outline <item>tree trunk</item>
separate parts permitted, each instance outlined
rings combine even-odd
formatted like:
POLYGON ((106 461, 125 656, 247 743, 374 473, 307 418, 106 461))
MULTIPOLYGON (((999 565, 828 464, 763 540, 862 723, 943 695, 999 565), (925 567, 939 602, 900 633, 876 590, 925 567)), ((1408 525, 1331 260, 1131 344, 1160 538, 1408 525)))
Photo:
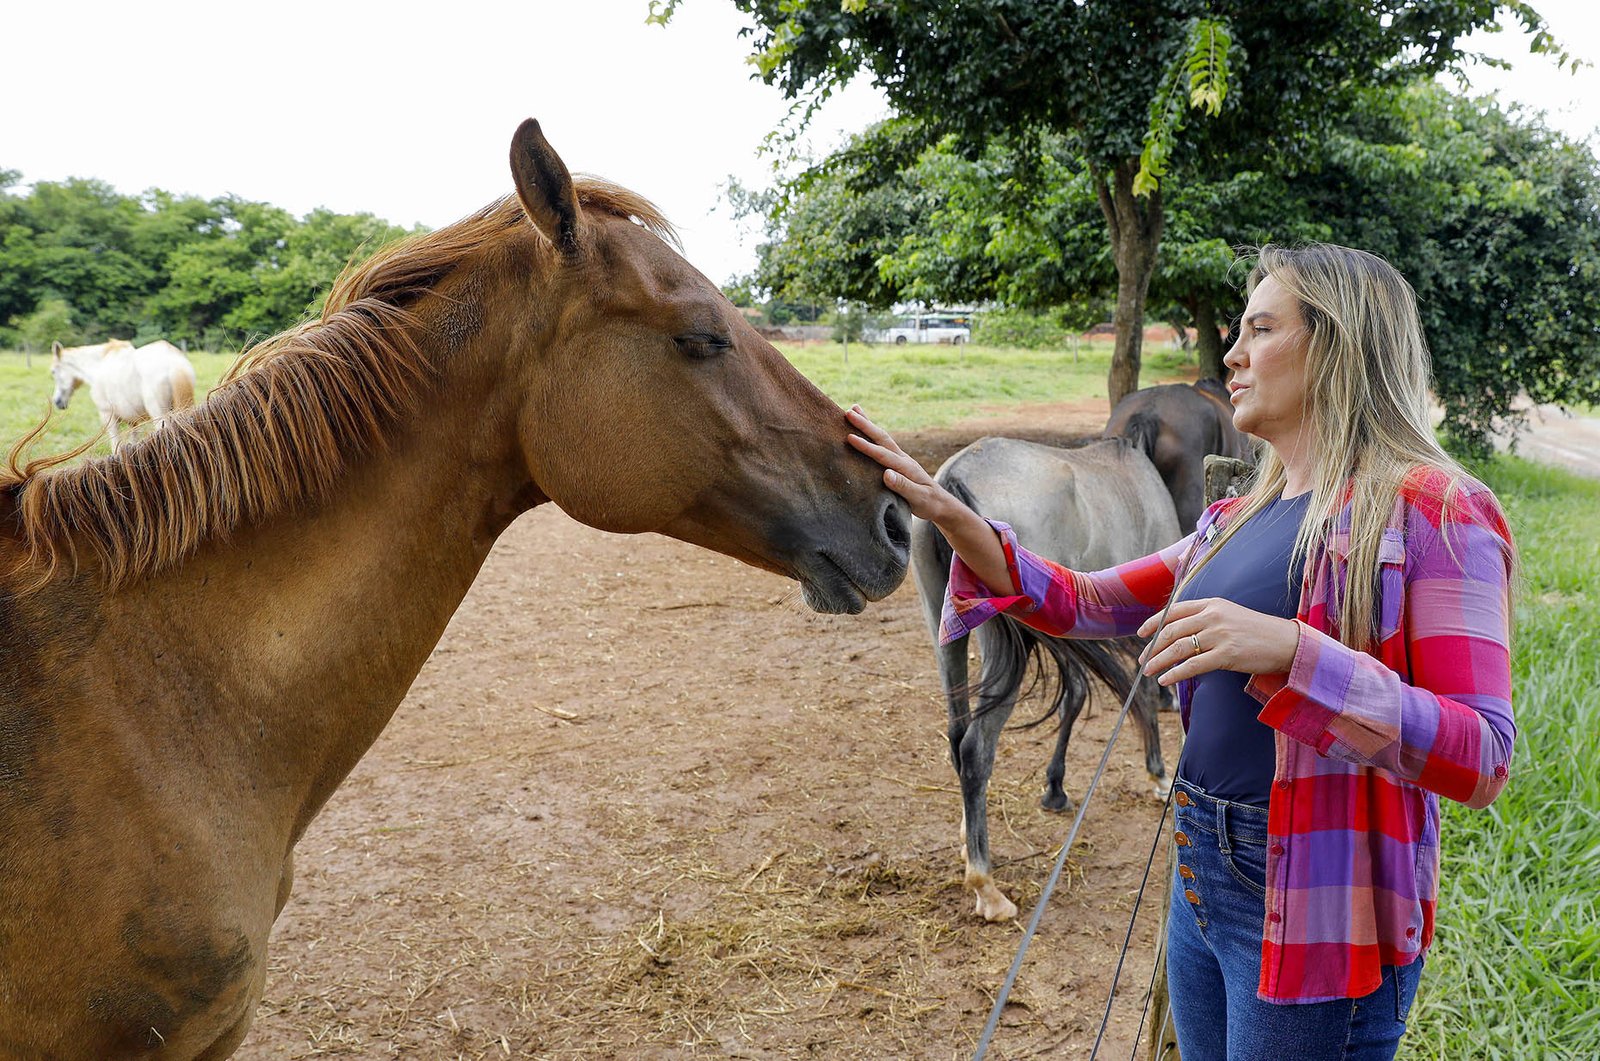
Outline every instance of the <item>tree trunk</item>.
POLYGON ((1132 186, 1140 165, 1137 156, 1119 160, 1108 173, 1097 166, 1090 167, 1102 212, 1107 222, 1118 279, 1118 294, 1114 320, 1116 341, 1108 379, 1108 398, 1113 409, 1121 399, 1139 387, 1145 301, 1155 264, 1164 222, 1163 205, 1159 188, 1142 201, 1134 196, 1132 186))
POLYGON ((1228 371, 1223 362, 1224 346, 1217 326, 1216 305, 1208 299, 1199 299, 1192 308, 1193 317, 1198 333, 1198 361, 1200 378, 1212 378, 1222 381, 1226 380, 1228 371))

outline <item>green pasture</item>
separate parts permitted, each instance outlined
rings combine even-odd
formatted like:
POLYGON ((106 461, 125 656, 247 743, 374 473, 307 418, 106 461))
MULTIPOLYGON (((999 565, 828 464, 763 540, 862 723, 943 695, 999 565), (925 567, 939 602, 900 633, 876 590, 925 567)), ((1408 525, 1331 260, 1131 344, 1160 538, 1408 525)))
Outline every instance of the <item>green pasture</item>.
MULTIPOLYGON (((9 451, 13 443, 49 413, 51 417, 48 427, 32 451, 38 456, 70 449, 101 431, 100 420, 86 386, 80 387, 66 411, 57 411, 51 404, 54 386, 50 371, 51 359, 49 353, 33 354, 31 368, 23 354, 13 351, 0 351, 0 448, 0 456, 9 451)), ((197 376, 197 399, 210 390, 237 355, 190 352, 189 357, 197 376)), ((109 453, 109 443, 103 438, 91 453, 109 453)))
MULTIPOLYGON (((1514 654, 1516 704, 1520 730, 1512 780, 1497 803, 1482 812, 1446 805, 1443 830, 1443 878, 1438 933, 1402 1057, 1443 1061, 1600 1057, 1600 902, 1594 879, 1600 868, 1600 596, 1594 584, 1600 553, 1592 528, 1600 526, 1600 483, 1521 459, 1499 456, 1474 470, 1499 493, 1517 536, 1524 567, 1514 654)), ((1078 353, 937 346, 867 346, 832 344, 790 347, 784 353, 840 405, 858 401, 890 430, 934 426, 1013 410, 1018 404, 1104 398, 1110 344, 1085 344, 1078 353)), ((36 357, 30 371, 19 353, 0 353, 0 435, 8 446, 46 411, 51 388, 48 357, 36 357)), ((71 447, 99 430, 91 401, 80 391, 68 412, 55 415, 38 453, 71 447)), ((1145 382, 1178 376, 1189 363, 1182 354, 1160 347, 1146 351, 1145 382)), ((231 363, 231 355, 191 354, 204 392, 231 363)))
POLYGON ((1514 640, 1514 695, 1519 733, 1510 782, 1497 802, 1483 812, 1446 804, 1442 829, 1442 877, 1437 936, 1403 1058, 1491 1061, 1600 1058, 1600 900, 1595 881, 1600 865, 1600 597, 1594 581, 1600 559, 1594 528, 1600 525, 1600 482, 1520 459, 1500 457, 1474 470, 1494 488, 1508 511, 1525 569, 1514 640))
MULTIPOLYGON (((1079 351, 1010 349, 979 346, 850 344, 848 351, 839 342, 794 346, 780 344, 780 349, 805 375, 842 406, 860 402, 873 419, 890 430, 940 426, 1007 411, 1022 403, 1048 403, 1107 398, 1106 379, 1112 352, 1111 340, 1081 343, 1079 351)), ((1174 379, 1194 366, 1191 358, 1164 345, 1149 344, 1143 354, 1143 382, 1147 385, 1174 379)))

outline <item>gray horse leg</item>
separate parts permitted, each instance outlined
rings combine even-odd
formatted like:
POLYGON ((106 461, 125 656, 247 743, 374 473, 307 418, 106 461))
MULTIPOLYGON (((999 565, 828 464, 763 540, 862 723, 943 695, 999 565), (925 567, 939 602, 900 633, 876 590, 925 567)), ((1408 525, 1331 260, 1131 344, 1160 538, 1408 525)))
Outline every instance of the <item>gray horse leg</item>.
POLYGON ((1158 713, 1171 697, 1170 690, 1159 685, 1153 678, 1146 678, 1141 681, 1130 712, 1140 732, 1145 753, 1146 769, 1155 786, 1155 794, 1164 799, 1171 790, 1172 780, 1166 769, 1161 751, 1158 721, 1158 713))
MULTIPOLYGON (((958 748, 956 766, 963 797, 963 837, 965 845, 965 885, 975 893, 975 912, 987 921, 1002 921, 1014 919, 1018 909, 993 882, 987 819, 987 789, 993 766, 999 736, 1014 707, 1015 691, 998 698, 982 697, 975 717, 970 718, 958 748)), ((977 635, 985 670, 989 660, 998 654, 997 632, 992 625, 980 628, 977 635)))
POLYGON ((1055 708, 1058 719, 1057 741, 1051 758, 1046 769, 1046 789, 1040 804, 1046 810, 1057 812, 1068 812, 1076 805, 1064 790, 1064 760, 1073 727, 1087 700, 1088 688, 1073 672, 1064 672, 1061 677, 1055 708))

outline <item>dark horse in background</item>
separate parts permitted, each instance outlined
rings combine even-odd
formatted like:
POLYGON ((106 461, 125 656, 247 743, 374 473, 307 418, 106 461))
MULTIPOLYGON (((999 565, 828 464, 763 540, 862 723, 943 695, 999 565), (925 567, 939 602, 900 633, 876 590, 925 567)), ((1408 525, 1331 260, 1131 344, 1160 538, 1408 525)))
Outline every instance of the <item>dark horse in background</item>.
POLYGON ((1231 402, 1222 382, 1207 378, 1192 384, 1169 384, 1142 389, 1129 395, 1116 405, 1101 435, 1107 438, 1127 438, 1144 451, 1154 464, 1172 498, 1182 534, 1192 531, 1204 506, 1204 456, 1211 453, 1253 462, 1253 450, 1248 436, 1233 426, 1231 402))
MULTIPOLYGON (((1220 382, 1205 380, 1193 385, 1164 385, 1133 392, 1114 408, 1101 440, 1068 449, 1000 438, 981 439, 949 459, 938 473, 938 481, 980 513, 1010 523, 1025 547, 1074 569, 1095 571, 1163 548, 1194 527, 1203 503, 1203 460, 1208 452, 1249 459, 1249 438, 1233 427, 1230 403, 1220 382)), ((985 798, 998 740, 1035 661, 1042 675, 1054 671, 1052 715, 1060 719, 1057 740, 1047 771, 1043 807, 1064 812, 1073 805, 1064 788, 1064 759, 1073 726, 1087 699, 1091 676, 1105 683, 1119 699, 1126 699, 1136 677, 1137 638, 1109 641, 1047 637, 1004 615, 978 629, 980 680, 969 683, 967 638, 935 648, 942 685, 947 699, 951 756, 962 787, 965 884, 975 892, 977 914, 992 922, 1013 919, 1017 909, 992 881, 985 798)), ((912 570, 935 641, 949 574, 951 548, 931 523, 912 521, 912 570)), ((1156 717, 1169 695, 1154 683, 1142 683, 1131 711, 1143 739, 1146 766, 1160 796, 1171 786, 1161 755, 1156 717)))

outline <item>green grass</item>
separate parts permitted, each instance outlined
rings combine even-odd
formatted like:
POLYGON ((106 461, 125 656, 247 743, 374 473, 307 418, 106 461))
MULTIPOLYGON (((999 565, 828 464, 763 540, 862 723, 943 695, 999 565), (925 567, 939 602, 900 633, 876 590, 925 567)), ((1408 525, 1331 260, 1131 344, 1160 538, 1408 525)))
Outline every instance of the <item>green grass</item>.
MULTIPOLYGON (((1520 730, 1511 784, 1485 812, 1445 806, 1438 933, 1402 1057, 1443 1061, 1600 1057, 1600 711, 1600 550, 1593 529, 1600 526, 1600 483, 1523 460, 1501 456, 1476 469, 1503 501, 1518 539, 1524 570, 1514 654, 1515 699, 1520 730)), ((944 425, 1027 403, 1103 398, 1109 346, 1085 346, 1076 365, 1070 352, 851 345, 848 364, 838 343, 787 349, 784 353, 838 403, 859 402, 889 429, 944 425)), ((46 409, 51 391, 47 356, 26 370, 21 354, 0 353, 0 433, 9 442, 31 427, 46 409)), ((68 448, 99 430, 91 401, 81 392, 66 414, 57 414, 38 452, 68 448)), ((1145 359, 1145 382, 1176 374, 1186 361, 1166 349, 1151 349, 1145 359)), ((202 390, 208 390, 232 360, 228 355, 192 354, 202 390)))
POLYGON ((1438 935, 1423 981, 1421 998, 1402 1057, 1436 1059, 1592 1059, 1600 1056, 1600 769, 1600 600, 1594 581, 1600 559, 1594 528, 1600 525, 1600 483, 1524 460, 1501 457, 1477 469, 1505 504, 1525 569, 1514 643, 1514 698, 1520 727, 1511 780, 1497 802, 1482 812, 1446 804, 1442 826, 1442 872, 1438 935))
MULTIPOLYGON (((0 428, 1 458, 15 441, 48 414, 52 414, 50 425, 32 451, 39 456, 72 448, 101 431, 101 422, 86 386, 79 387, 65 412, 55 410, 51 404, 54 386, 50 370, 51 359, 48 353, 33 356, 31 369, 22 353, 4 350, 0 355, 0 428)), ((198 399, 208 392, 235 358, 235 354, 192 352, 188 355, 196 370, 198 399)), ((91 453, 110 453, 109 442, 103 438, 91 453)))
MULTIPOLYGON (((890 430, 942 426, 1023 404, 1105 399, 1112 345, 1109 341, 1083 344, 1076 360, 1070 351, 1005 349, 978 346, 850 344, 847 362, 843 345, 836 343, 779 347, 795 366, 841 406, 859 402, 873 419, 890 430)), ((1176 376, 1193 365, 1185 356, 1164 347, 1146 346, 1143 362, 1145 384, 1176 376)))

